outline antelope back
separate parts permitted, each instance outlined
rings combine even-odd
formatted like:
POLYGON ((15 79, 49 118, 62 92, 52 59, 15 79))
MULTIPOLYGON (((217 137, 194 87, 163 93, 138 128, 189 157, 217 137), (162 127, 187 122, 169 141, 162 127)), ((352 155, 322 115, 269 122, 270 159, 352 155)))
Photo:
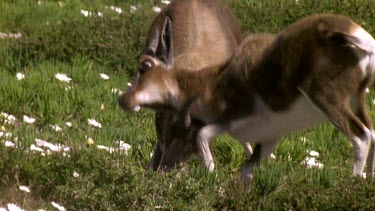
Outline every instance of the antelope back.
POLYGON ((187 69, 193 71, 199 70, 205 67, 221 64, 228 60, 235 48, 241 42, 241 33, 239 25, 235 18, 228 8, 217 0, 174 0, 160 12, 153 22, 147 37, 144 54, 152 56, 159 59, 164 63, 168 63, 167 58, 167 54, 172 54, 174 61, 174 67, 187 69), (171 29, 165 27, 167 17, 170 19, 171 29), (172 44, 167 43, 172 41, 172 44))

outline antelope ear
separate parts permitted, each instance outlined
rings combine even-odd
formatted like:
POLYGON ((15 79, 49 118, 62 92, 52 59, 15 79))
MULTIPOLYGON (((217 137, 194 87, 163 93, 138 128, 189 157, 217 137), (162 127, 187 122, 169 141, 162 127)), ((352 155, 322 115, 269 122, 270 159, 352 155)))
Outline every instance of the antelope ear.
POLYGON ((173 48, 173 39, 172 24, 171 19, 167 16, 165 19, 158 46, 156 56, 168 66, 172 66, 174 65, 173 48))

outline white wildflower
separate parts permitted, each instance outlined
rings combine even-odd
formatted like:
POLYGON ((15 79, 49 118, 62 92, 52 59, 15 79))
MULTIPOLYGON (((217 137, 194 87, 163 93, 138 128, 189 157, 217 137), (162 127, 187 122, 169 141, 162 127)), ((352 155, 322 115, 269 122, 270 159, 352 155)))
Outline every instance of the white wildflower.
POLYGON ((13 124, 15 123, 17 119, 16 120, 15 116, 8 114, 4 112, 1 112, 1 114, 5 119, 4 123, 9 124, 13 124))
POLYGON ((70 158, 71 156, 65 152, 62 153, 63 157, 67 157, 70 158))
POLYGON ((368 88, 366 88, 365 92, 368 93, 370 92, 370 89, 368 88))
POLYGON ((170 4, 170 1, 168 0, 161 0, 161 4, 162 3, 167 5, 170 4))
POLYGON ((101 123, 98 122, 94 119, 88 119, 88 124, 95 127, 101 128, 102 127, 101 123))
POLYGON ((271 152, 270 158, 272 159, 276 159, 276 156, 272 153, 271 152))
POLYGON ((314 157, 318 157, 319 156, 319 152, 314 151, 310 151, 309 154, 310 156, 314 157))
POLYGON ((119 145, 119 148, 126 150, 127 150, 131 149, 131 145, 130 145, 127 143, 121 140, 118 141, 119 145))
POLYGON ((115 8, 115 12, 119 13, 120 15, 122 13, 122 9, 120 8, 115 8))
POLYGON ((128 155, 128 153, 131 148, 131 146, 123 141, 121 140, 119 141, 115 142, 120 146, 118 148, 103 146, 105 145, 97 145, 98 150, 99 149, 102 149, 107 151, 111 153, 115 151, 121 152, 126 154, 124 155, 128 155))
POLYGON ((152 8, 154 12, 159 13, 161 12, 161 8, 156 6, 155 6, 152 8))
POLYGON ((60 211, 66 211, 66 208, 60 205, 55 202, 51 202, 52 206, 56 208, 60 211))
POLYGON ((103 145, 97 145, 98 150, 99 149, 102 149, 107 151, 111 151, 111 148, 103 145))
POLYGON ((99 74, 102 79, 104 80, 108 80, 109 78, 109 76, 103 73, 101 73, 99 74))
POLYGON ((18 72, 16 75, 17 80, 21 80, 25 78, 25 75, 22 73, 18 72))
POLYGON ((104 110, 105 109, 105 105, 103 104, 101 104, 100 109, 100 110, 104 110))
POLYGON ((6 132, 0 131, 0 139, 2 137, 9 138, 13 135, 12 134, 11 132, 6 132))
POLYGON ((150 156, 151 159, 153 156, 153 152, 151 152, 149 156, 150 156))
POLYGON ((22 37, 22 34, 20 33, 10 33, 8 34, 0 32, 0 39, 11 38, 18 39, 22 37))
POLYGON ((130 144, 123 142, 125 141, 120 140, 118 141, 119 145, 119 149, 122 150, 123 150, 123 151, 127 156, 130 149, 131 149, 131 145, 128 145, 130 144))
POLYGON ((37 145, 31 144, 30 146, 30 150, 33 151, 43 152, 45 151, 41 148, 36 146, 37 145))
POLYGON ((75 177, 76 178, 80 176, 80 174, 75 171, 73 173, 73 177, 75 177))
POLYGON ((129 82, 127 83, 128 87, 131 87, 132 85, 133 84, 129 82))
POLYGON ((68 91, 72 89, 72 86, 68 86, 70 85, 66 86, 65 87, 65 91, 68 91))
POLYGON ((56 75, 55 73, 55 78, 59 80, 60 81, 64 82, 69 83, 72 79, 67 76, 66 74, 58 73, 56 75))
POLYGON ((103 17, 103 13, 102 12, 98 12, 97 14, 99 17, 103 17))
POLYGON ((111 153, 115 151, 116 149, 112 147, 108 147, 103 145, 97 145, 98 150, 99 149, 102 149, 107 151, 111 153))
POLYGON ((134 13, 137 9, 137 7, 133 5, 131 5, 130 8, 131 13, 134 13))
POLYGON ((121 14, 122 13, 122 9, 114 6, 109 6, 111 7, 106 6, 105 8, 115 11, 117 13, 121 14))
POLYGON ((23 117, 23 121, 27 123, 32 124, 35 122, 35 119, 31 117, 24 115, 23 117))
POLYGON ((8 203, 7 206, 8 210, 11 211, 25 211, 25 210, 20 208, 20 207, 15 204, 11 203, 8 203))
MULTIPOLYGON (((64 151, 65 152, 70 150, 70 148, 68 147, 66 147, 60 144, 56 145, 48 142, 41 139, 35 139, 36 143, 37 146, 41 147, 45 147, 51 150, 51 151, 58 152, 64 151)), ((47 153, 48 155, 48 150, 47 153)))
POLYGON ((323 168, 323 164, 318 161, 315 161, 317 160, 313 157, 309 158, 311 157, 307 157, 305 160, 305 163, 308 168, 311 168, 316 167, 320 169, 323 168))
POLYGON ((90 137, 89 137, 86 142, 89 146, 90 145, 94 144, 94 140, 90 137))
POLYGON ((92 15, 92 13, 88 11, 84 10, 80 10, 80 12, 83 16, 88 17, 92 15))
POLYGON ((19 186, 19 190, 29 193, 30 193, 30 189, 28 187, 24 186, 19 186))
POLYGON ((118 88, 112 88, 111 90, 111 94, 112 93, 119 95, 122 95, 123 92, 122 91, 117 89, 118 88))
POLYGON ((4 144, 5 144, 6 147, 14 148, 15 147, 15 143, 11 142, 13 141, 6 140, 4 144))
POLYGON ((23 34, 19 33, 14 34, 12 33, 8 35, 10 36, 8 37, 18 39, 22 37, 22 35, 23 34))
POLYGON ((97 148, 100 149, 109 150, 109 147, 102 145, 97 145, 97 148))
POLYGON ((57 132, 62 131, 62 128, 57 125, 50 125, 51 128, 57 132))
POLYGON ((71 122, 67 122, 64 124, 68 127, 72 127, 72 123, 71 122))

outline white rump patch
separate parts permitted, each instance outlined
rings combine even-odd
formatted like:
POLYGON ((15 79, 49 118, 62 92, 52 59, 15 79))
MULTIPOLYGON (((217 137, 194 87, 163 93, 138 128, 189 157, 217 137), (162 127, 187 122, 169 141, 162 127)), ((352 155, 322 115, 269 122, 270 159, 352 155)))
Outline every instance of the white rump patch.
POLYGON ((363 50, 370 54, 373 54, 375 49, 375 41, 373 37, 366 31, 362 28, 360 27, 355 28, 352 33, 348 38, 352 43, 354 45, 358 48, 363 50))
POLYGON ((373 37, 366 31, 362 28, 361 27, 357 27, 352 31, 351 36, 348 36, 348 40, 360 51, 357 51, 357 55, 360 61, 359 61, 358 65, 362 71, 364 77, 365 77, 369 74, 373 74, 375 70, 375 41, 373 37))

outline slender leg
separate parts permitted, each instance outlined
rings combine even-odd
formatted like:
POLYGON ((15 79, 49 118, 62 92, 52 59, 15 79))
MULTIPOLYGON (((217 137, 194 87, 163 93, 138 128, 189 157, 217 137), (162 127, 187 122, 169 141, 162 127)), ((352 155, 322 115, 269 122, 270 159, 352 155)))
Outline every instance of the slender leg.
POLYGON ((253 150, 249 142, 247 142, 243 144, 243 146, 245 150, 245 152, 249 158, 252 156, 253 152, 253 150))
POLYGON ((361 175, 363 171, 369 151, 370 143, 372 135, 370 130, 365 126, 365 123, 362 123, 359 117, 358 117, 351 111, 347 102, 343 101, 344 97, 340 96, 340 97, 333 95, 325 95, 325 93, 321 93, 318 95, 314 95, 310 100, 327 116, 331 123, 332 123, 351 140, 354 150, 354 158, 353 175, 361 175))
POLYGON ((372 122, 367 112, 365 99, 365 95, 366 95, 365 91, 361 91, 359 95, 355 96, 353 99, 355 105, 351 109, 354 110, 355 114, 370 132, 371 133, 370 140, 371 138, 369 149, 369 153, 367 159, 367 173, 369 173, 372 177, 374 172, 375 154, 375 140, 373 126, 372 122))
POLYGON ((161 112, 157 112, 155 115, 155 124, 157 136, 157 141, 156 145, 154 149, 153 155, 149 163, 148 167, 151 169, 155 170, 159 170, 160 169, 160 165, 163 158, 165 149, 168 147, 172 140, 171 136, 171 132, 170 129, 173 122, 173 114, 165 113, 161 112))
POLYGON ((367 172, 371 175, 369 176, 373 177, 375 176, 374 173, 375 157, 375 137, 374 130, 371 131, 372 135, 372 139, 367 160, 367 172))
POLYGON ((263 141, 256 144, 252 155, 249 162, 241 171, 241 180, 245 182, 246 183, 250 181, 252 179, 253 175, 253 171, 254 167, 259 165, 262 159, 269 157, 270 155, 274 150, 277 143, 277 139, 272 139, 269 141, 263 141))
POLYGON ((225 131, 223 126, 218 125, 207 125, 202 128, 198 133, 197 138, 197 144, 198 150, 202 157, 204 164, 208 170, 208 171, 212 172, 213 171, 215 167, 212 154, 210 148, 210 141, 215 137, 221 133, 225 131))

